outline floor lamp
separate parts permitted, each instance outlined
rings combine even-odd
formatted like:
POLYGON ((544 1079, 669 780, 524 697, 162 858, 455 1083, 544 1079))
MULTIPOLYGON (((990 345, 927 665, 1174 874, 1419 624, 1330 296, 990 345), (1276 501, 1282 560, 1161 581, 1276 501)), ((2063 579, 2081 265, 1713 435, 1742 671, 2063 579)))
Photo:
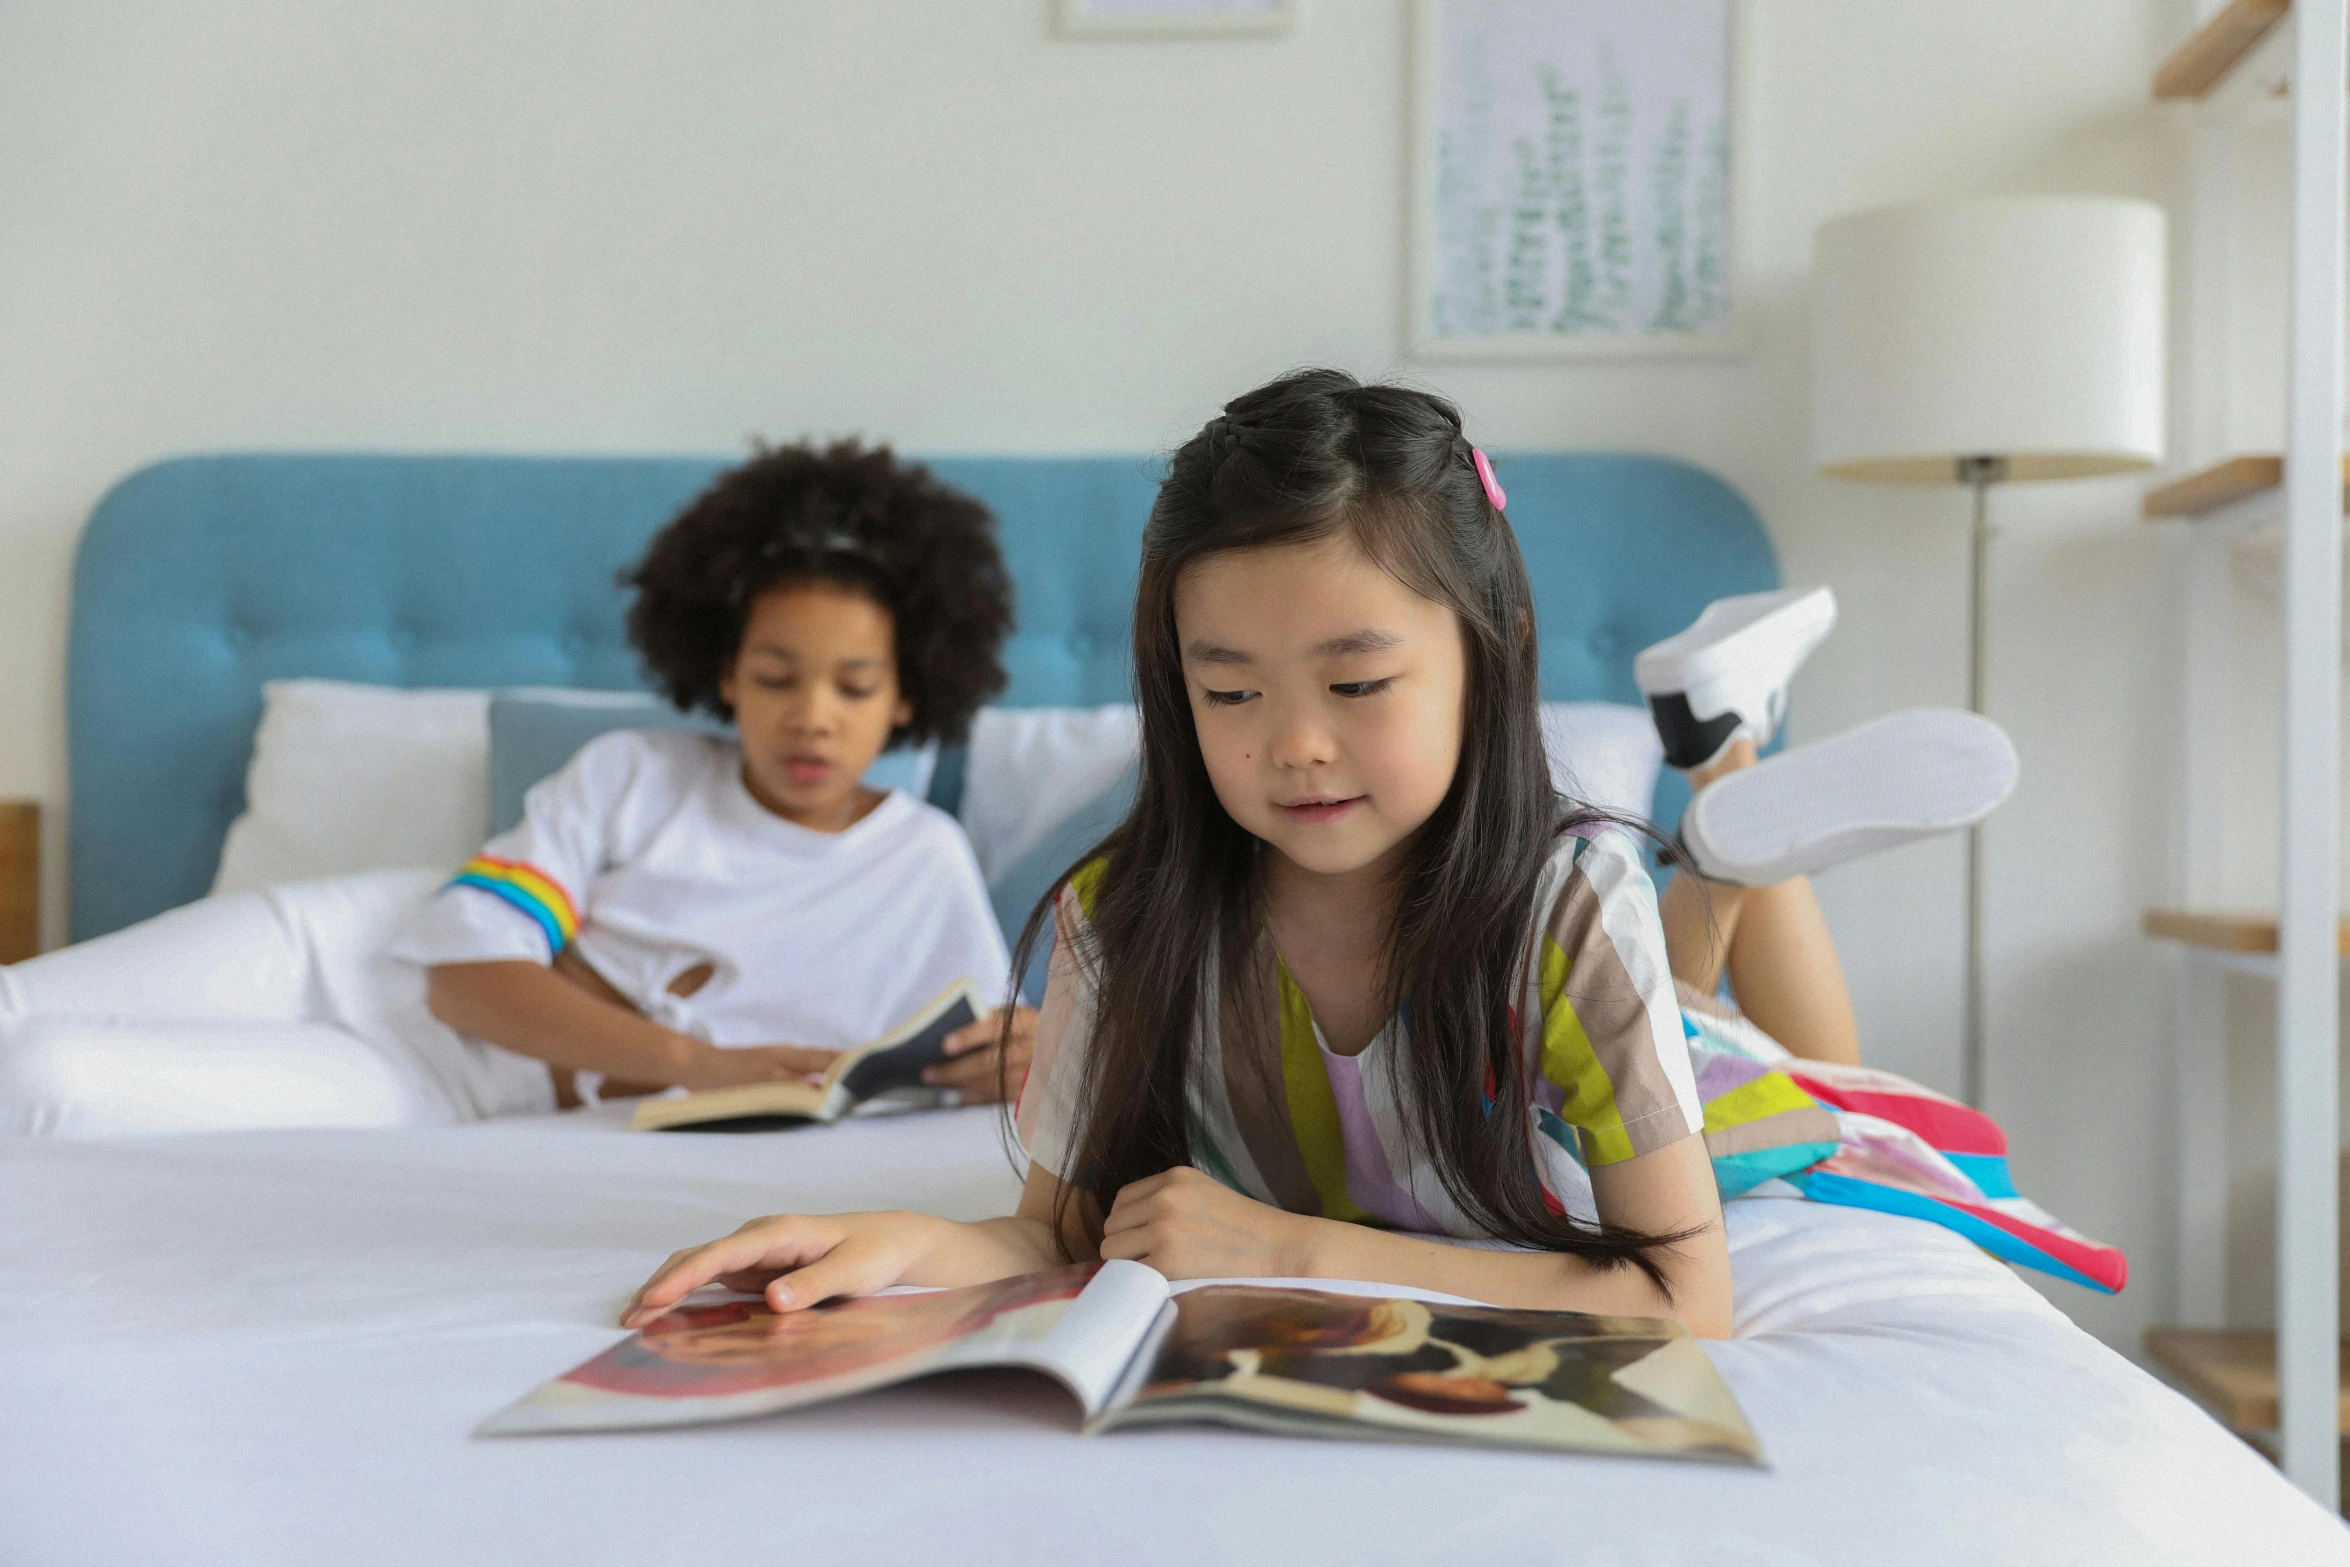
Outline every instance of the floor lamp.
MULTIPOLYGON (((1826 223, 1816 235, 1813 273, 1812 450, 1823 475, 1880 484, 1960 484, 1972 490, 1969 706, 1982 713, 1986 699, 1985 581, 1989 490, 1994 483, 2096 477, 2148 468, 2162 459, 2164 439, 2165 216, 2150 202, 2104 197, 2028 196, 1919 204, 1854 213, 1826 223)), ((1979 1106, 1984 1093, 1983 860, 1979 826, 1968 837, 1962 1059, 1963 1096, 1979 1106)))

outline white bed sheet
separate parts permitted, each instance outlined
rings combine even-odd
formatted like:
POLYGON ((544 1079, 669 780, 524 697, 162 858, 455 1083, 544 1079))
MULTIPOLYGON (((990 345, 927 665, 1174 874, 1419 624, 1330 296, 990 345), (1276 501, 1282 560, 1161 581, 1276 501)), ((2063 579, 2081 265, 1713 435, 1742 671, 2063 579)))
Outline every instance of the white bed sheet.
POLYGON ((13 1567, 58 1563, 832 1563, 1571 1563, 1602 1567, 1801 1563, 2350 1562, 2350 1535, 2194 1407, 2078 1330, 2001 1266, 1947 1232, 1909 1220, 1772 1199, 1732 1206, 1740 1337, 1711 1350, 1766 1446, 1767 1472, 1639 1460, 1290 1440, 1208 1429, 1076 1438, 1074 1407, 1044 1382, 1001 1373, 933 1381, 790 1417, 678 1432, 476 1441, 466 1434, 490 1410, 611 1343, 613 1313, 659 1257, 765 1211, 917 1204, 962 1217, 1002 1211, 1017 1189, 990 1111, 972 1110, 750 1137, 633 1136, 606 1111, 431 1130, 234 1133, 106 1144, 0 1140, 0 1556, 13 1567))

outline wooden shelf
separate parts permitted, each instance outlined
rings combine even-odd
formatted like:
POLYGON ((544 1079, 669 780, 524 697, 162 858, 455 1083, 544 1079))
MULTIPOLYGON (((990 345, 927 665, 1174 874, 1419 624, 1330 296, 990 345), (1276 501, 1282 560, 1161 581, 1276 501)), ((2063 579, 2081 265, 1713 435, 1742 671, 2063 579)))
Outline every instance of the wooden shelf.
MULTIPOLYGON (((2179 477, 2146 492, 2142 499, 2142 516, 2150 521, 2197 517, 2258 494, 2281 488, 2283 481, 2283 457, 2277 454, 2243 454, 2179 477)), ((2344 457, 2345 504, 2350 507, 2350 454, 2344 457)))
POLYGON ((2154 77, 2154 97, 2158 100, 2197 100, 2209 94, 2288 12, 2290 0, 2231 0, 2161 64, 2154 77))
POLYGON ((2149 520, 2200 515, 2282 484, 2283 459, 2279 454, 2249 454, 2233 457, 2148 490, 2142 498, 2142 515, 2149 520))
POLYGON ((33 801, 0 801, 0 964, 18 962, 36 955, 39 938, 39 806, 33 801))
MULTIPOLYGON (((2141 924, 2145 934, 2203 948, 2236 953, 2273 953, 2279 950, 2278 918, 2274 913, 2177 910, 2153 908, 2145 910, 2141 924)), ((2350 918, 2338 925, 2337 955, 2350 956, 2350 918)))
MULTIPOLYGON (((2274 1335, 2268 1332, 2166 1328, 2148 1328, 2144 1341, 2148 1356, 2223 1423, 2241 1434, 2276 1429, 2279 1404, 2274 1335)), ((2350 1384, 2343 1385, 2337 1419, 2350 1427, 2350 1384)), ((2342 1359, 2345 1373, 2350 1373, 2350 1353, 2342 1359)))

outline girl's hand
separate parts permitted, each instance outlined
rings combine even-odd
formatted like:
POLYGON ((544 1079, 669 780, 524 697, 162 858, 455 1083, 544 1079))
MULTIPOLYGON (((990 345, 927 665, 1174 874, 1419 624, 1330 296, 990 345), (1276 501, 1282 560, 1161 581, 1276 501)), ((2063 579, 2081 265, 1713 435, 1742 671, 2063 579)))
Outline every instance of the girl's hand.
POLYGON ((681 1086, 697 1091, 775 1081, 814 1080, 821 1077, 841 1052, 788 1045, 731 1048, 705 1045, 691 1056, 685 1074, 676 1079, 681 1086))
POLYGON ((779 1215, 751 1221, 726 1238, 673 1254, 638 1291, 621 1314, 620 1325, 633 1330, 654 1319, 696 1289, 713 1282, 738 1291, 763 1293, 770 1308, 780 1313, 803 1309, 835 1297, 871 1294, 899 1283, 920 1257, 938 1220, 902 1211, 824 1216, 779 1215))
POLYGON ((964 1104, 995 1102, 1018 1094, 1032 1055, 1040 1013, 1032 1007, 1010 1007, 1010 1038, 1000 1053, 997 1045, 1003 1029, 1006 1009, 1001 1008, 948 1036, 944 1047, 950 1059, 923 1072, 926 1085, 959 1090, 964 1104))
POLYGON ((1169 1278, 1303 1276, 1312 1273, 1307 1253, 1315 1220, 1276 1209, 1231 1190, 1197 1169, 1185 1165, 1125 1186, 1118 1194, 1105 1223, 1100 1252, 1104 1259, 1119 1258, 1143 1262, 1169 1278))

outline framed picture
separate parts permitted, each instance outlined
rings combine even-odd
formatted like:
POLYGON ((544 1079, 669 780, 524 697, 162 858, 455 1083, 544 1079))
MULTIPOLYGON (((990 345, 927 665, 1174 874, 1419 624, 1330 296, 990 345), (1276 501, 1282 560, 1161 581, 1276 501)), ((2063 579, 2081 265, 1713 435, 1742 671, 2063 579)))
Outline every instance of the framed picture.
POLYGON ((1063 36, 1090 38, 1176 37, 1270 35, 1289 32, 1294 27, 1299 0, 1055 0, 1057 28, 1063 36))
POLYGON ((1737 293, 1741 222, 1737 0, 1418 0, 1408 340, 1415 355, 1438 358, 1520 359, 1737 353, 1741 347, 1737 293))

